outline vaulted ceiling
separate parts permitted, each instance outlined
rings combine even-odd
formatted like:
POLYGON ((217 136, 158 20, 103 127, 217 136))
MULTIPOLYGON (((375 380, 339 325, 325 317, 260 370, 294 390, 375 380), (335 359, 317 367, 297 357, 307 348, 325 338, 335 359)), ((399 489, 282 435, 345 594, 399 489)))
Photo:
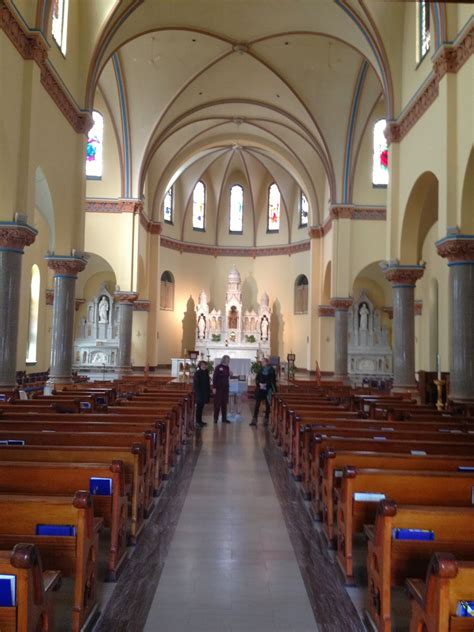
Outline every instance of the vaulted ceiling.
MULTIPOLYGON (((380 35, 360 8, 365 2, 314 0, 147 0, 129 3, 129 13, 115 14, 90 72, 112 118, 122 158, 124 196, 141 197, 147 191, 148 211, 153 219, 160 220, 163 199, 169 185, 187 172, 186 189, 212 167, 220 173, 216 189, 221 189, 235 159, 252 190, 252 174, 263 170, 265 177, 305 192, 311 207, 311 225, 322 222, 322 209, 328 197, 332 203, 349 202, 349 182, 355 172, 354 162, 371 114, 381 100, 388 111, 392 107, 390 80, 380 35), (238 146, 238 157, 231 157, 238 146)), ((254 181, 251 205, 258 206, 258 195, 254 181)), ((288 237, 291 241, 292 219, 288 218, 288 237)))

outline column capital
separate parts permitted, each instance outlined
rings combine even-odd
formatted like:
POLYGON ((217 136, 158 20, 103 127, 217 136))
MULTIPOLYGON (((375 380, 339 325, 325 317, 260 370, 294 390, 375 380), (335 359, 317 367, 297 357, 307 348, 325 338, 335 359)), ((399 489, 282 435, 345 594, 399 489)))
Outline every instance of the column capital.
POLYGON ((464 263, 469 263, 474 264, 474 235, 468 235, 456 234, 454 235, 449 235, 435 243, 439 256, 448 259, 449 264, 464 263))
POLYGON ((346 311, 351 307, 353 302, 353 298, 351 297, 334 297, 333 299, 332 297, 330 302, 331 306, 335 308, 335 310, 346 311))
POLYGON ((139 295, 137 292, 118 291, 114 293, 114 299, 120 304, 133 304, 138 299, 139 295))
POLYGON ((15 222, 0 222, 0 249, 6 249, 19 252, 23 252, 25 246, 31 245, 35 240, 38 231, 32 227, 25 223, 15 222))
POLYGON ((415 265, 403 265, 398 262, 390 262, 382 266, 386 279, 395 286, 399 285, 415 287, 416 283, 424 274, 425 264, 415 265))
POLYGON ((45 258, 50 269, 54 272, 55 276, 65 276, 76 277, 78 273, 84 270, 87 264, 87 260, 85 257, 65 256, 47 255, 45 258))

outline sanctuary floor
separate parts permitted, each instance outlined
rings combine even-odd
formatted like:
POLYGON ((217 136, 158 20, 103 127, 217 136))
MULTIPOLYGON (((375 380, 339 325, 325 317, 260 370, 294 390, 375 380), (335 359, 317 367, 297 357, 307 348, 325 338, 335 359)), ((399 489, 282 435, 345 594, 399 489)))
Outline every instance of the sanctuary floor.
POLYGON ((327 551, 327 546, 321 541, 301 498, 268 431, 260 425, 257 429, 249 427, 250 412, 244 403, 244 419, 228 425, 211 423, 196 436, 175 476, 169 481, 96 627, 94 632, 205 632, 361 632, 365 629, 327 551))

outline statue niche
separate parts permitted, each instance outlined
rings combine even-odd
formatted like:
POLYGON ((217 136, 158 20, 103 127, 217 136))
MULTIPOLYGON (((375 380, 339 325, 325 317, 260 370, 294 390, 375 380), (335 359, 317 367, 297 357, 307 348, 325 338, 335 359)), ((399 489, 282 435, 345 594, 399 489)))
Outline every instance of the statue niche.
POLYGON ((388 329, 381 324, 381 312, 374 305, 370 299, 366 290, 364 289, 357 300, 355 300, 348 313, 348 367, 349 375, 354 379, 361 377, 389 377, 392 373, 392 351, 388 341, 388 329))
POLYGON ((237 329, 238 327, 238 312, 236 307, 232 306, 228 314, 228 329, 237 329))

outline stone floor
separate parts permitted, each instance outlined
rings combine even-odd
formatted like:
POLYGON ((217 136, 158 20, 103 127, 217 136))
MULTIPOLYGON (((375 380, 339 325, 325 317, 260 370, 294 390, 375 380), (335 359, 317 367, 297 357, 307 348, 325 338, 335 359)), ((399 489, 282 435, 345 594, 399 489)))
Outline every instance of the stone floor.
POLYGON ((243 404, 242 421, 227 425, 211 423, 196 436, 176 474, 167 485, 134 551, 94 632, 192 632, 310 632, 362 632, 364 627, 324 545, 320 541, 297 487, 291 479, 285 464, 268 431, 260 425, 257 429, 249 428, 250 412, 247 405, 243 404))

